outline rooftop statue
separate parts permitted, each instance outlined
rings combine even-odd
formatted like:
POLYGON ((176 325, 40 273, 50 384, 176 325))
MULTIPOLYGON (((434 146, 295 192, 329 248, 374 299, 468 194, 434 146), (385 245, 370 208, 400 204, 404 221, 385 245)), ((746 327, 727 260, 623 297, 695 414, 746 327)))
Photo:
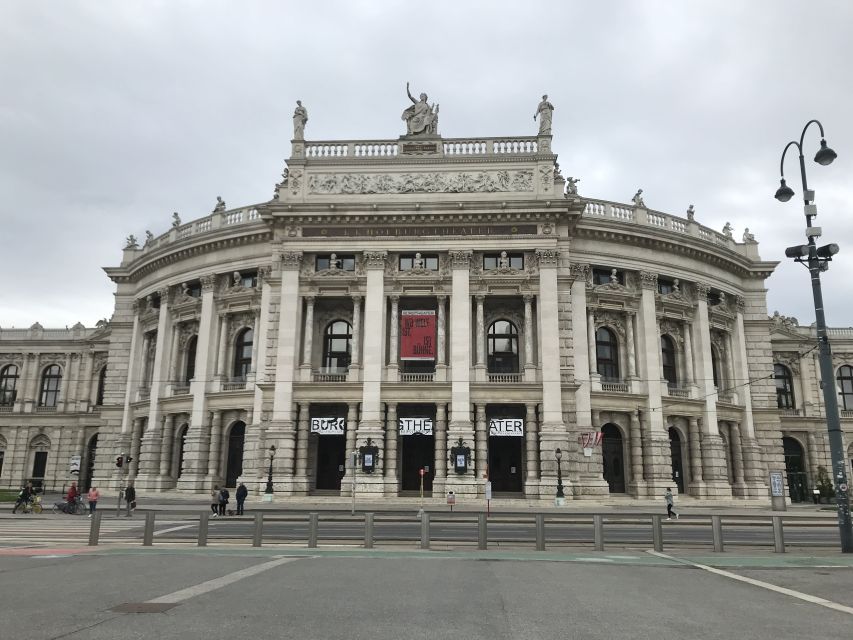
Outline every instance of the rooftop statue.
POLYGON ((745 228, 743 235, 742 240, 745 243, 751 243, 756 242, 755 237, 753 233, 750 233, 749 228, 745 228))
POLYGON ((135 236, 131 234, 126 238, 126 242, 125 249, 138 249, 138 242, 135 236))
POLYGON ((686 212, 687 217, 688 221, 694 221, 695 214, 694 205, 690 204, 686 212))
POLYGON ((217 196, 217 202, 213 210, 213 213, 218 213, 226 210, 226 204, 221 197, 222 196, 217 196))
POLYGON ((566 195, 574 195, 578 194, 578 190, 577 183, 580 182, 580 179, 569 176, 566 181, 566 195))
POLYGON ((539 115, 539 135, 551 135, 552 131, 552 115, 554 108, 553 104, 548 101, 548 95, 546 94, 542 96, 542 100, 539 104, 536 112, 533 117, 534 121, 535 121, 539 115))
POLYGON ((293 116, 293 126, 294 130, 293 137, 294 140, 304 140, 304 129, 308 119, 307 109, 302 106, 301 100, 296 101, 297 106, 295 109, 293 116))
POLYGON ((172 216, 173 220, 172 223, 172 227, 176 228, 181 226, 181 220, 180 216, 177 212, 173 212, 172 216))
POLYGON ((643 190, 639 188, 636 194, 632 197, 632 201, 636 207, 645 207, 644 201, 642 197, 643 190))
POLYGON ((722 231, 725 236, 729 238, 733 237, 732 236, 732 230, 733 228, 729 222, 726 222, 724 227, 722 231))
POLYGON ((437 129, 439 108, 439 104, 431 105, 427 102, 428 98, 427 93, 421 93, 418 101, 413 97, 410 91, 409 83, 407 83, 407 95, 414 105, 404 110, 401 117, 407 124, 407 135, 437 135, 437 129))

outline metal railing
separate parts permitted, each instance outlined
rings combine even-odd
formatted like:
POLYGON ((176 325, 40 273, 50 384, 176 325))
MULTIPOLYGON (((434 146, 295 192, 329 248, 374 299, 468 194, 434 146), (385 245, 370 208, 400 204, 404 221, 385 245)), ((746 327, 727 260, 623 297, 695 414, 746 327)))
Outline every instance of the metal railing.
POLYGON ((521 373, 487 373, 488 382, 493 383, 518 383, 522 381, 523 377, 521 373))

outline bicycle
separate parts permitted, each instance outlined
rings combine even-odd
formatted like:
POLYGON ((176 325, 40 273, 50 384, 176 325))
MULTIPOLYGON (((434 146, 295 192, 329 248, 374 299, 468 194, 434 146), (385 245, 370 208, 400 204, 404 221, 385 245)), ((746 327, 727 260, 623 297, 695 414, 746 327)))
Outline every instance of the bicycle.
POLYGON ((33 495, 31 499, 21 504, 20 508, 24 514, 32 513, 41 514, 43 510, 41 496, 37 495, 33 495))
POLYGON ((66 501, 55 502, 52 508, 52 514, 62 513, 72 515, 82 515, 87 511, 83 503, 83 498, 79 494, 71 505, 66 501))

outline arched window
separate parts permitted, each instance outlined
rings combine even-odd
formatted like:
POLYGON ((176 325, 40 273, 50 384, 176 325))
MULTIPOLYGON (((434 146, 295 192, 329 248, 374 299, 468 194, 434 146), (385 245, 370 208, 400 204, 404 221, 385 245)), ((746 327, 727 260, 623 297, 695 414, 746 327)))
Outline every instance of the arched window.
POLYGON ((786 366, 779 364, 774 364, 774 375, 777 399, 777 407, 780 409, 796 409, 793 388, 793 378, 790 370, 786 366))
POLYGON ((600 327, 596 332, 596 355, 597 371, 605 381, 616 381, 620 379, 618 357, 618 344, 614 332, 608 328, 604 327, 600 327))
POLYGON ((106 377, 106 365, 100 371, 98 378, 97 390, 96 397, 96 405, 101 406, 104 402, 104 397, 106 377))
POLYGON ((518 355, 518 332, 516 327, 512 322, 505 320, 497 320, 489 326, 487 337, 488 355, 488 372, 493 373, 517 373, 519 368, 518 355))
POLYGON ((62 379, 62 375, 60 367, 54 364, 45 369, 42 376, 40 397, 39 400, 39 406, 48 407, 56 407, 58 402, 62 379))
POLYGON ((719 388, 720 384, 720 377, 719 372, 720 368, 719 357, 718 353, 715 347, 713 345, 711 348, 711 356, 712 370, 713 380, 714 386, 719 388))
POLYGON ((327 326, 324 333, 323 352, 323 366, 327 372, 333 373, 338 372, 344 372, 348 369, 351 359, 351 350, 352 332, 351 325, 343 320, 335 320, 327 326))
POLYGON ((16 386, 19 375, 17 366, 11 364, 4 367, 0 372, 0 406, 8 406, 13 405, 16 397, 16 386))
POLYGON ((667 335, 661 335, 661 351, 663 378, 672 386, 677 385, 677 377, 676 354, 674 343, 671 337, 667 335))
POLYGON ((853 410, 853 366, 845 365, 838 368, 837 379, 840 390, 840 397, 843 410, 853 410))
POLYGON ((187 343, 186 349, 184 382, 187 384, 194 378, 195 372, 197 345, 198 340, 196 336, 192 336, 187 343))
POLYGON ((235 379, 244 380, 251 369, 252 359, 253 331, 251 328, 245 328, 239 332, 235 344, 233 374, 235 379))

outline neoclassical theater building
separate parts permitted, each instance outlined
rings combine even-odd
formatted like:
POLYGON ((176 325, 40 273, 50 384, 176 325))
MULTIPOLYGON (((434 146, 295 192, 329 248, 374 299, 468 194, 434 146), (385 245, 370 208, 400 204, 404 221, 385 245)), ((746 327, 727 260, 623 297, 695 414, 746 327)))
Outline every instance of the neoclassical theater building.
MULTIPOLYGON (((559 466, 567 498, 660 496, 666 487, 703 499, 767 499, 769 472, 784 470, 792 500, 805 497, 829 459, 814 330, 767 310, 765 286, 777 262, 762 260, 752 235, 741 241, 696 222, 692 206, 684 217, 648 209, 639 192, 628 205, 579 196, 575 179, 562 177, 552 146, 550 103, 539 104, 539 134, 511 137, 447 139, 438 134, 437 110, 422 97, 403 113, 407 133, 392 140, 305 141, 305 111, 297 107, 289 160, 271 201, 230 209, 220 200, 212 214, 171 228, 140 245, 131 236, 118 265, 105 270, 116 286, 114 315, 96 327, 0 329, 0 487, 15 487, 29 479, 58 489, 74 480, 110 490, 133 478, 140 490, 198 492, 243 481, 255 492, 263 492, 271 465, 276 497, 348 494, 351 490, 382 496, 433 495, 483 496, 487 477, 495 496, 554 499, 559 466), (348 460, 359 451, 355 470, 348 460)), ((847 443, 853 433, 853 329, 834 329, 836 380, 847 443)))

